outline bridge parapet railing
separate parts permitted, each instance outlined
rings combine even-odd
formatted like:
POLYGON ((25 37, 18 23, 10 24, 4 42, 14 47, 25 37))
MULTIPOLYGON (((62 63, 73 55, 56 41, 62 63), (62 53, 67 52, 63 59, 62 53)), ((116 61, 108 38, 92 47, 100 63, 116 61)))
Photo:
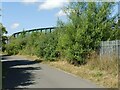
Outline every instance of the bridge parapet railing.
POLYGON ((58 27, 49 27, 47 28, 41 28, 29 30, 24 31, 15 33, 11 36, 16 37, 18 37, 20 34, 25 33, 38 32, 43 32, 47 33, 49 31, 51 34, 52 30, 53 30, 57 28, 58 27))

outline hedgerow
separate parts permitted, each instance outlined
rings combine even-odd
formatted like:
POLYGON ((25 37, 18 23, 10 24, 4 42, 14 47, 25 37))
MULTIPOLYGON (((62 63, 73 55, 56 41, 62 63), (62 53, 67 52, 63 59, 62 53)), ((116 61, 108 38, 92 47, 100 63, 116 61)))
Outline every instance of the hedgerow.
POLYGON ((34 32, 27 34, 24 31, 19 37, 11 39, 11 42, 7 45, 7 49, 6 51, 11 54, 24 53, 24 54, 35 55, 39 57, 46 59, 44 60, 49 60, 53 61, 60 57, 65 58, 71 63, 77 65, 86 63, 86 59, 91 52, 99 50, 98 49, 101 41, 111 40, 118 39, 120 38, 118 27, 118 24, 115 24, 115 20, 117 16, 117 15, 112 16, 114 17, 110 17, 112 10, 115 4, 115 3, 105 3, 88 2, 90 3, 84 2, 71 2, 68 6, 64 7, 63 10, 66 14, 68 18, 68 22, 66 23, 65 23, 60 20, 58 20, 57 25, 58 28, 50 33, 47 32, 46 35, 43 31, 43 33, 39 32, 34 32), (113 27, 114 25, 114 29, 113 27))

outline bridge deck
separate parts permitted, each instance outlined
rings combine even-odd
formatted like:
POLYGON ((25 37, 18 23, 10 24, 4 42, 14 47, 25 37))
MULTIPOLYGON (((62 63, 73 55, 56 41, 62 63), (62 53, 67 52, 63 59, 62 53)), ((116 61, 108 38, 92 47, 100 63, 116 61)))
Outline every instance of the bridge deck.
POLYGON ((50 27, 46 28, 41 28, 28 30, 19 32, 13 34, 12 36, 16 37, 17 36, 24 32, 27 33, 34 32, 37 31, 35 32, 40 31, 42 32, 45 31, 45 32, 49 30, 50 34, 52 31, 52 30, 58 28, 56 27, 50 27))

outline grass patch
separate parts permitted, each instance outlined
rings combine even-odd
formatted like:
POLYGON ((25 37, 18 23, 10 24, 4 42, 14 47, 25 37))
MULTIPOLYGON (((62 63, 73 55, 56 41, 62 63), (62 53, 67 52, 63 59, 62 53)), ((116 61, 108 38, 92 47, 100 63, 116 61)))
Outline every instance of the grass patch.
POLYGON ((92 57, 87 60, 88 61, 87 64, 79 66, 80 67, 69 64, 66 60, 60 60, 53 62, 44 62, 44 63, 49 65, 60 69, 73 74, 83 78, 86 79, 90 80, 94 82, 98 85, 103 86, 107 88, 118 88, 118 62, 116 58, 114 58, 111 60, 104 58, 101 60, 100 61, 100 57, 98 55, 94 54, 93 53, 92 57))
POLYGON ((92 81, 101 86, 103 86, 109 88, 117 88, 118 86, 118 75, 112 74, 108 72, 103 70, 93 69, 91 70, 88 65, 84 65, 79 67, 72 65, 65 61, 57 61, 53 62, 46 62, 44 63, 49 65, 60 69, 73 74, 81 77, 85 79, 91 80, 92 81))
POLYGON ((24 57, 29 59, 30 60, 37 60, 37 61, 41 60, 43 61, 42 63, 52 66, 65 71, 73 74, 82 78, 90 80, 97 84, 97 85, 106 87, 107 88, 118 88, 118 63, 116 59, 111 60, 103 58, 105 59, 101 60, 100 61, 99 56, 95 55, 92 55, 92 57, 88 59, 88 60, 87 64, 79 66, 80 67, 76 66, 75 66, 67 62, 67 60, 62 59, 54 61, 50 62, 52 61, 48 61, 40 59, 39 59, 35 56, 23 55, 25 56, 21 55, 24 57))

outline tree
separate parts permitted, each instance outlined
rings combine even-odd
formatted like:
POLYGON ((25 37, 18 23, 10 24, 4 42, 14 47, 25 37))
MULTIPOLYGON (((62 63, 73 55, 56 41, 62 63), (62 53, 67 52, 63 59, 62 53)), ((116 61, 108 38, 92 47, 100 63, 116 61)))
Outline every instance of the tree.
POLYGON ((63 50, 65 52, 64 56, 65 55, 71 63, 72 60, 72 63, 84 63, 85 58, 87 58, 87 56, 91 51, 95 51, 97 50, 99 46, 101 41, 111 40, 112 38, 113 31, 112 26, 117 15, 115 15, 112 17, 109 16, 112 14, 112 11, 111 11, 115 4, 116 3, 106 2, 79 2, 75 1, 77 2, 70 2, 70 4, 66 7, 63 9, 67 15, 69 21, 64 26, 64 28, 61 28, 63 32, 60 37, 58 43, 60 45, 58 45, 61 49, 61 54, 63 50))
POLYGON ((1 45, 0 45, 3 52, 5 51, 5 44, 6 44, 8 39, 7 36, 3 35, 6 34, 7 34, 6 28, 1 24, 3 23, 0 23, 0 40, 1 38, 0 42, 1 40, 1 45))

